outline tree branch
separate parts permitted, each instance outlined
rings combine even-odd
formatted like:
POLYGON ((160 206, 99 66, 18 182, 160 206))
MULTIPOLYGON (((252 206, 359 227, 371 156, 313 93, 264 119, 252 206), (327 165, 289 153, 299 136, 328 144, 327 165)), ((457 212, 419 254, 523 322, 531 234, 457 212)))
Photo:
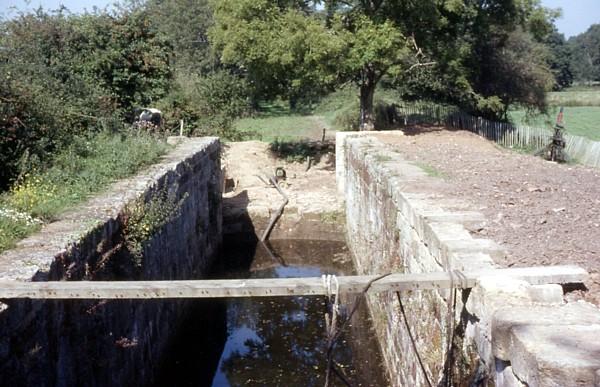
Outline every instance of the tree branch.
POLYGON ((432 61, 430 62, 421 63, 419 62, 412 65, 411 65, 407 71, 408 72, 412 71, 415 68, 420 67, 431 66, 436 64, 438 62, 434 61, 432 61))

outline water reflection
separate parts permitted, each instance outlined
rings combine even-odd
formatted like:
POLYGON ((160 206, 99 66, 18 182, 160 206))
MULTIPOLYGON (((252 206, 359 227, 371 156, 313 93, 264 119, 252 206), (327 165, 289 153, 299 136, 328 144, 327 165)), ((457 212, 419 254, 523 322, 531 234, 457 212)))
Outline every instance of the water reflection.
MULTIPOLYGON (((325 297, 311 296, 303 297, 232 299, 227 301, 227 339, 212 383, 214 387, 233 386, 320 386, 324 384, 326 362, 325 317, 328 305, 325 297)), ((275 266, 249 272, 250 278, 317 277, 325 273, 322 267, 328 267, 328 274, 334 268, 338 274, 343 273, 348 262, 341 259, 333 263, 330 258, 344 250, 342 245, 332 246, 331 242, 319 249, 318 242, 309 242, 309 247, 288 242, 272 247, 288 266, 275 266), (324 262, 323 266, 301 266, 293 259, 299 252, 304 252, 302 259, 305 263, 324 262), (293 254, 286 254, 286 250, 292 250, 293 254)), ((373 340, 366 342, 351 342, 349 335, 358 329, 367 329, 365 310, 361 310, 349 332, 341 336, 335 352, 335 360, 355 386, 381 386, 386 385, 381 368, 375 372, 360 372, 363 367, 373 368, 371 364, 380 364, 377 348, 373 340), (356 355, 354 349, 360 347, 360 354, 356 355)), ((269 258, 258 254, 252 264, 252 268, 269 267, 269 258)), ((350 307, 342 306, 342 315, 346 314, 350 307)), ((361 337, 373 337, 362 333, 361 337)))

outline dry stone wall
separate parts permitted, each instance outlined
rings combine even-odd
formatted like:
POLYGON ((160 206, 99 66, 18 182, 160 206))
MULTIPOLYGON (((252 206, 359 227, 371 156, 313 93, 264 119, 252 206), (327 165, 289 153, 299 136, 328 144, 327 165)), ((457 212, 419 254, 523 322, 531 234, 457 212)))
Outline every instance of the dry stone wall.
MULTIPOLYGON (((133 178, 118 182, 106 192, 62 217, 60 221, 48 225, 39 233, 20 242, 17 248, 0 255, 0 278, 24 281, 67 280, 165 280, 203 278, 221 247, 222 230, 220 144, 217 138, 185 139, 158 163, 133 178), (164 225, 160 231, 143 245, 144 257, 140 265, 133 262, 130 255, 122 252, 123 207, 137 198, 152 200, 161 189, 181 204, 181 214, 164 225)), ((0 314, 0 385, 22 386, 69 386, 143 385, 152 383, 161 362, 161 355, 184 313, 187 301, 158 300, 64 301, 3 300, 9 307, 0 314)))
MULTIPOLYGON (((596 339, 600 330, 600 312, 595 306, 582 302, 566 304, 563 300, 563 288, 558 285, 533 286, 523 281, 497 276, 480 279, 473 289, 454 292, 447 290, 406 292, 399 295, 392 292, 369 296, 368 303, 391 381, 394 386, 416 386, 441 385, 451 381, 452 385, 541 386, 599 386, 600 344, 596 339)), ((470 210, 462 201, 445 198, 439 179, 428 175, 421 168, 406 161, 372 133, 338 133, 336 155, 338 190, 344 195, 347 221, 347 238, 359 274, 381 274, 391 272, 418 273, 437 271, 494 269, 494 257, 505 254, 502 248, 491 240, 473 238, 467 229, 485 221, 483 214, 470 210)))

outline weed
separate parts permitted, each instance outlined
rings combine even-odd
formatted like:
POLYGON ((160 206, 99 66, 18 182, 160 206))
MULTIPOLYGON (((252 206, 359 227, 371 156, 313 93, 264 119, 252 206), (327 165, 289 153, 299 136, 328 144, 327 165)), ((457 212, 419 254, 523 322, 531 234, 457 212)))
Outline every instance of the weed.
POLYGON ((391 161, 392 159, 392 157, 388 155, 378 154, 376 155, 375 156, 375 160, 379 162, 384 162, 391 161))
POLYGON ((112 181, 132 175, 142 167, 156 161, 167 149, 167 145, 153 137, 145 134, 136 135, 101 133, 91 137, 77 137, 67 149, 55 156, 51 167, 45 170, 34 169, 24 174, 9 191, 0 196, 0 252, 13 247, 17 241, 38 230, 42 222, 52 221, 64 210, 107 188, 112 181))
POLYGON ((278 158, 284 158, 288 162, 302 162, 306 161, 307 157, 311 157, 316 158, 320 152, 316 148, 306 141, 284 141, 277 139, 270 143, 270 149, 278 158))
POLYGON ((449 176, 445 173, 428 164, 420 162, 415 162, 414 164, 416 165, 424 171, 428 176, 433 177, 445 179, 449 176))
POLYGON ((339 211, 330 211, 328 212, 324 212, 320 214, 320 218, 323 223, 332 224, 341 224, 345 223, 345 214, 339 211))
POLYGON ((32 217, 28 214, 4 207, 0 207, 0 252, 14 247, 17 241, 37 230, 41 227, 41 221, 32 217))
POLYGON ((129 251, 134 258, 137 267, 141 267, 143 256, 144 243, 160 231, 163 226, 180 215, 182 205, 188 195, 186 193, 181 199, 177 200, 174 195, 167 193, 166 187, 153 193, 147 202, 143 197, 134 201, 125 207, 122 216, 123 229, 122 230, 123 238, 129 251))

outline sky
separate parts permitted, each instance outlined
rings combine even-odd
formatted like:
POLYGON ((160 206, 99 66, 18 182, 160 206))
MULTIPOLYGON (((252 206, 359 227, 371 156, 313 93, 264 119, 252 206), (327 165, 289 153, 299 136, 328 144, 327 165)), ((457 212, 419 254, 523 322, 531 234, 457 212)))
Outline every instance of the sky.
MULTIPOLYGON (((547 7, 554 8, 562 8, 563 12, 562 18, 558 19, 556 24, 560 32, 564 34, 566 38, 585 32, 593 23, 600 23, 600 0, 542 0, 542 4, 547 7)), ((95 5, 100 9, 114 2, 113 0, 0 0, 0 16, 7 17, 14 16, 15 12, 11 7, 15 7, 21 10, 36 8, 41 5, 44 9, 56 9, 62 4, 73 12, 81 12, 86 9, 91 11, 95 5)))

